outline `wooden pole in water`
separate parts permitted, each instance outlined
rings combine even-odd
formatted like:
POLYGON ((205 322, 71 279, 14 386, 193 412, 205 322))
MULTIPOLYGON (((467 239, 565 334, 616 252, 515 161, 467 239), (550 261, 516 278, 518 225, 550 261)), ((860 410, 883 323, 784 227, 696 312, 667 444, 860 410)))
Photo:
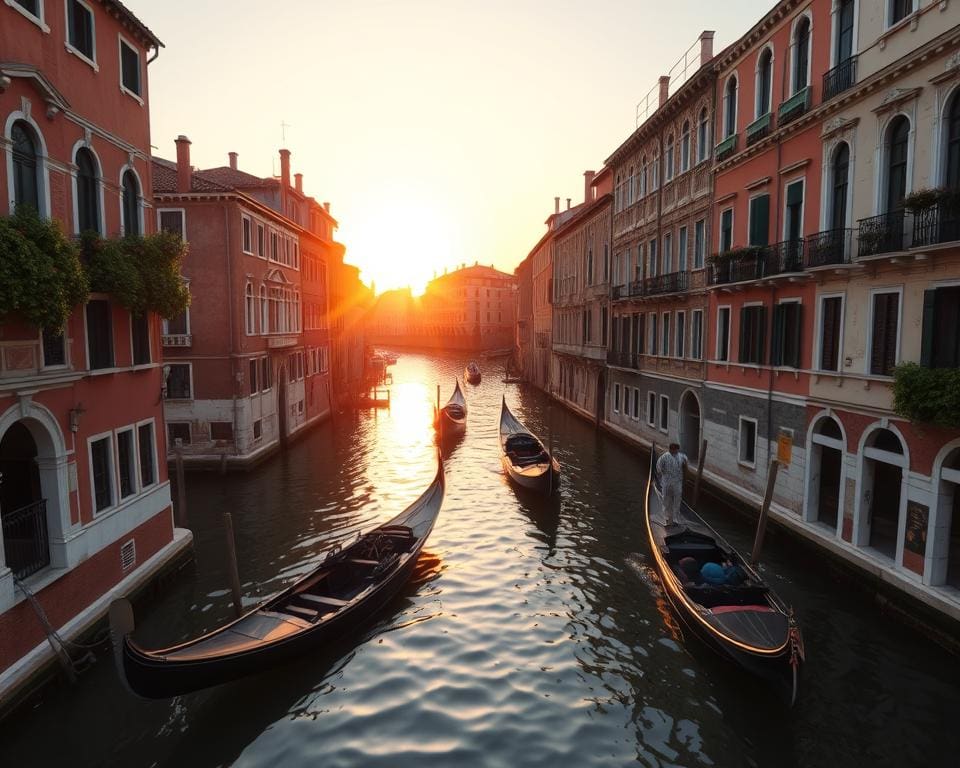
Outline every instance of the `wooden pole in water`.
POLYGON ((174 451, 175 455, 175 464, 177 487, 177 496, 176 519, 177 526, 181 528, 187 528, 186 494, 185 491, 185 477, 182 444, 182 438, 176 438, 174 451))
POLYGON ((237 617, 241 616, 243 612, 237 561, 235 540, 231 513, 226 512, 223 514, 228 560, 228 566, 231 583, 231 588, 232 596, 235 612, 237 617))
POLYGON ((779 468, 779 463, 775 458, 771 460, 769 468, 767 485, 760 513, 751 559, 752 565, 756 566, 758 562, 763 542, 769 510, 771 504, 775 484, 779 468))
POLYGON ((699 492, 705 461, 705 457, 708 443, 704 438, 701 442, 697 471, 694 483, 691 505, 695 510, 698 502, 699 492))

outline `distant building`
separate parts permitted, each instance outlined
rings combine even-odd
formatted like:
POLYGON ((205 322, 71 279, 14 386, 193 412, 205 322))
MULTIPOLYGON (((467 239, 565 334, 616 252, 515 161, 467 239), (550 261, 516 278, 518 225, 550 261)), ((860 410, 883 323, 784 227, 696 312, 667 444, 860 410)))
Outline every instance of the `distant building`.
POLYGON ((370 340, 367 322, 373 302, 372 290, 362 283, 356 266, 344 264, 341 258, 334 261, 334 268, 331 280, 330 320, 332 348, 332 372, 336 405, 341 408, 365 388, 366 356, 370 340))
POLYGON ((533 379, 533 346, 534 342, 533 315, 533 283, 532 258, 529 254, 515 269, 514 273, 517 283, 516 303, 517 309, 516 331, 512 353, 513 373, 528 381, 533 379))

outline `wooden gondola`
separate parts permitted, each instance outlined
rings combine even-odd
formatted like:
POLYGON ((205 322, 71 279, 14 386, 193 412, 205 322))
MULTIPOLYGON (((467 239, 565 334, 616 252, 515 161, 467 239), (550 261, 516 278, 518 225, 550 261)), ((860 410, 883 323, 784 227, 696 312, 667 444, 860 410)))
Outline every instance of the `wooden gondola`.
POLYGON ((239 618, 201 637, 161 650, 145 650, 129 636, 133 629, 133 612, 128 600, 115 601, 109 610, 117 665, 132 692, 147 698, 166 698, 209 687, 274 667, 316 649, 362 625, 398 593, 413 573, 418 557, 437 519, 445 493, 443 462, 439 462, 435 479, 422 495, 402 513, 343 548, 335 546, 319 566, 287 588, 239 618))
POLYGON ((792 612, 744 559, 684 501, 672 525, 666 525, 661 490, 655 469, 658 453, 653 450, 646 497, 645 521, 654 564, 667 597, 685 627, 712 649, 754 674, 773 681, 787 690, 792 705, 797 696, 800 666, 804 657, 802 636, 792 612), (740 584, 711 585, 694 575, 706 562, 725 562, 739 566, 745 579, 740 584), (686 571, 680 561, 691 557, 698 565, 693 569, 691 561, 685 561, 686 571))
POLYGON ((460 435, 466 430, 467 406, 465 398, 459 385, 459 381, 456 381, 454 391, 447 403, 440 409, 437 415, 437 428, 441 437, 460 435))
POLYGON ((549 495, 557 489, 560 470, 559 462, 545 449, 541 441, 527 429, 525 425, 516 418, 507 406, 504 397, 502 403, 499 431, 502 464, 507 475, 520 487, 549 495))
POLYGON ((474 361, 472 361, 465 366, 464 377, 467 382, 475 385, 480 383, 481 379, 481 371, 479 365, 474 361))

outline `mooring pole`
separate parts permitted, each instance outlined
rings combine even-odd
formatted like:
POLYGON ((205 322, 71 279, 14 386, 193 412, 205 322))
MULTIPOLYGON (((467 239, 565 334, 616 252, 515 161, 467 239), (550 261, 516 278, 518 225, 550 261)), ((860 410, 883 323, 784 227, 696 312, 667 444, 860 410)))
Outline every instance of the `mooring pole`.
POLYGON ((176 438, 174 451, 175 453, 175 465, 177 485, 177 499, 176 518, 177 526, 181 528, 187 528, 186 494, 185 491, 185 477, 182 444, 182 438, 176 438))
POLYGON ((779 463, 775 457, 771 461, 768 473, 768 480, 758 522, 754 545, 751 557, 751 562, 755 567, 758 562, 763 542, 769 510, 771 504, 775 484, 779 468, 779 463))
POLYGON ((231 590, 234 607, 237 617, 241 616, 243 612, 237 561, 235 540, 231 513, 225 512, 223 515, 227 550, 228 560, 228 566, 231 583, 231 590))
POLYGON ((705 462, 705 458, 708 443, 706 439, 702 439, 701 444, 696 475, 694 483, 691 506, 696 509, 701 481, 705 462))

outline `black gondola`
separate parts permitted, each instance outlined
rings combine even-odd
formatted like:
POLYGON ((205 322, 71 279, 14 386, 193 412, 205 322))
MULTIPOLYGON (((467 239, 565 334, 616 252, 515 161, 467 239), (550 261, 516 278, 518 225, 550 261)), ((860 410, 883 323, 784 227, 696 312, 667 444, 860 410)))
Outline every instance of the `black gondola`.
POLYGON ((686 628, 722 656, 732 660, 752 673, 786 687, 792 705, 797 695, 800 664, 803 660, 802 636, 792 612, 732 546, 727 542, 684 502, 672 525, 666 526, 662 502, 662 494, 655 468, 658 456, 655 450, 651 453, 651 464, 647 487, 645 517, 649 542, 655 566, 667 597, 686 628), (739 567, 744 580, 738 584, 710 585, 699 577, 699 569, 708 562, 722 563, 726 561, 739 567))
POLYGON ((118 665, 130 689, 146 698, 166 698, 216 685, 284 663, 350 631, 367 621, 401 589, 413 572, 420 552, 434 525, 443 502, 445 486, 443 464, 439 462, 435 479, 422 495, 404 511, 343 549, 335 546, 319 566, 274 597, 230 623, 203 636, 166 649, 145 650, 132 640, 133 614, 129 601, 117 600, 110 607, 111 628, 118 665))
POLYGON ((454 391, 447 403, 439 411, 437 415, 437 428, 441 436, 455 436, 463 433, 466 428, 467 408, 466 401, 457 380, 454 391))
POLYGON ((481 379, 481 373, 479 365, 474 361, 472 361, 465 366, 464 377, 467 382, 475 385, 480 383, 481 379))
POLYGON ((545 449, 541 441, 527 429, 525 425, 514 416, 507 406, 504 397, 502 403, 499 431, 502 464, 509 477, 522 488, 549 494, 557 489, 560 470, 559 462, 545 449))

